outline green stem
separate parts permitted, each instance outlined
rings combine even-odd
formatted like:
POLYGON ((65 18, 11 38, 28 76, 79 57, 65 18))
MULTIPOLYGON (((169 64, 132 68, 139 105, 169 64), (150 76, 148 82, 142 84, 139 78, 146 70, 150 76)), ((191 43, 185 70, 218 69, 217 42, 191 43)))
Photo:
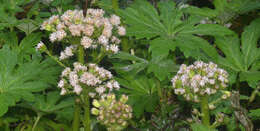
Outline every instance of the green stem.
POLYGON ((112 0, 112 6, 114 10, 117 10, 119 7, 118 0, 112 0))
MULTIPOLYGON (((90 126, 91 125, 90 118, 90 112, 89 99, 89 95, 88 95, 89 93, 88 88, 86 88, 82 91, 84 91, 83 94, 84 101, 83 99, 84 105, 84 118, 83 122, 84 126, 84 131, 91 131, 90 126)), ((85 56, 83 47, 81 45, 78 50, 78 61, 83 64, 84 64, 84 56, 85 56)))
POLYGON ((76 97, 75 104, 74 113, 72 127, 72 131, 79 131, 80 121, 80 110, 81 112, 80 104, 80 100, 77 98, 76 97))
POLYGON ((57 57, 54 57, 48 50, 44 51, 46 52, 49 57, 50 55, 50 58, 57 62, 59 65, 65 68, 66 68, 66 67, 63 63, 59 61, 57 57))
POLYGON ((200 105, 201 103, 201 107, 199 108, 201 108, 202 116, 202 122, 205 126, 210 127, 210 117, 209 113, 208 100, 208 96, 202 96, 200 100, 201 100, 200 105))
POLYGON ((42 115, 38 114, 37 113, 37 117, 35 122, 32 128, 32 131, 34 131, 42 115))
POLYGON ((162 90, 160 82, 161 81, 156 78, 156 85, 158 93, 159 99, 160 97, 160 104, 162 116, 165 117, 166 115, 166 113, 164 101, 165 101, 162 90))
MULTIPOLYGON (((80 104, 80 98, 76 98, 75 103, 74 115, 73 122, 73 128, 72 126, 73 131, 79 131, 80 123, 80 113, 81 109, 80 104)), ((84 64, 84 50, 82 46, 79 46, 78 53, 78 61, 83 64, 84 64)))
POLYGON ((88 96, 89 93, 88 88, 86 88, 84 94, 83 93, 84 97, 84 131, 91 131, 90 126, 91 125, 90 118, 90 107, 89 94, 88 96))
POLYGON ((84 55, 84 50, 82 46, 79 46, 78 53, 78 61, 83 64, 84 64, 84 57, 85 53, 84 55))
POLYGON ((250 103, 254 101, 256 96, 259 91, 260 86, 258 86, 253 92, 250 97, 249 100, 248 104, 249 103, 250 103))

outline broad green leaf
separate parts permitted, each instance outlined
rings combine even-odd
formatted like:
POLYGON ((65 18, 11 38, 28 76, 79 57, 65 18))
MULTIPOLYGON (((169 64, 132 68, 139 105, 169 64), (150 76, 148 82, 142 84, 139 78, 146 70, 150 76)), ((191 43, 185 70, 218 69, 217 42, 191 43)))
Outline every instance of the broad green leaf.
POLYGON ((129 103, 133 108, 134 113, 137 118, 140 118, 146 110, 146 112, 154 112, 156 107, 157 104, 158 106, 159 98, 157 92, 155 81, 154 79, 150 79, 143 75, 139 75, 135 77, 131 76, 124 75, 123 78, 119 78, 115 79, 120 83, 120 85, 124 87, 125 88, 121 88, 120 91, 121 92, 128 95, 129 97, 129 103))
POLYGON ((171 40, 167 39, 159 38, 158 39, 152 40, 150 44, 149 51, 152 52, 152 57, 163 56, 163 57, 167 57, 169 53, 170 50, 175 50, 176 44, 177 43, 175 43, 171 40))
POLYGON ((63 100, 61 99, 62 97, 59 92, 55 91, 51 92, 47 92, 49 93, 45 96, 41 95, 36 95, 36 99, 34 103, 32 104, 32 108, 37 111, 39 112, 48 113, 53 113, 58 111, 67 107, 70 107, 74 105, 74 100, 71 98, 63 99, 63 100))
POLYGON ((244 59, 245 64, 247 69, 255 60, 259 58, 260 54, 260 49, 258 48, 257 47, 257 43, 260 37, 260 20, 259 18, 250 23, 250 25, 245 28, 243 33, 242 34, 241 39, 242 47, 242 51, 244 59))
POLYGON ((153 72, 156 77, 161 81, 165 80, 171 73, 176 72, 177 72, 178 68, 179 67, 175 64, 174 64, 172 60, 166 59, 162 57, 158 56, 156 57, 154 57, 149 64, 147 72, 149 73, 153 72))
POLYGON ((0 96, 4 101, 0 103, 0 108, 2 111, 0 115, 1 116, 5 113, 9 106, 14 106, 16 102, 21 101, 19 100, 23 99, 27 101, 31 101, 35 98, 34 97, 32 93, 35 92, 40 91, 47 88, 52 84, 56 84, 56 80, 59 73, 59 69, 55 65, 57 64, 53 64, 53 60, 50 64, 50 62, 48 59, 46 60, 37 59, 31 60, 25 63, 18 61, 18 52, 11 50, 6 46, 3 47, 5 48, 0 49, 0 60, 1 58, 0 65, 0 96))
MULTIPOLYGON (((236 70, 245 70, 244 65, 241 54, 240 49, 240 45, 239 38, 236 36, 231 36, 229 37, 216 37, 216 44, 221 50, 225 55, 225 57, 228 63, 231 63, 229 64, 234 66, 233 67, 229 67, 236 70)), ((223 62, 221 60, 217 62, 219 63, 223 62)))
POLYGON ((233 34, 233 32, 227 28, 223 26, 216 24, 200 24, 194 27, 190 30, 184 30, 179 33, 184 34, 198 34, 205 35, 218 36, 222 36, 229 35, 233 34))
MULTIPOLYGON (((193 39, 198 38, 195 40, 202 39, 198 35, 222 36, 234 34, 233 32, 226 28, 219 25, 213 24, 207 24, 201 25, 199 23, 202 18, 191 14, 184 17, 185 16, 182 9, 176 7, 174 2, 170 1, 163 1, 158 3, 158 7, 159 11, 156 10, 150 3, 145 0, 139 0, 134 2, 132 6, 118 12, 124 20, 125 18, 125 22, 128 26, 127 31, 127 36, 132 36, 138 39, 145 38, 151 40, 149 49, 152 53, 152 58, 158 55, 162 55, 167 56, 170 50, 174 51, 176 44, 176 39, 180 40, 180 37, 184 37, 193 39)), ((196 45, 197 46, 193 46, 198 43, 188 42, 192 44, 192 45, 181 46, 183 45, 179 44, 186 55, 189 52, 196 52, 197 56, 200 54, 200 47, 196 45)), ((207 41, 200 40, 198 41, 203 41, 203 48, 211 49, 210 51, 206 50, 208 55, 211 56, 215 55, 216 51, 213 51, 213 55, 208 54, 214 48, 211 48, 207 41), (205 42, 207 43, 205 46, 205 42)), ((183 41, 177 41, 177 43, 181 43, 183 41)))
POLYGON ((17 28, 26 33, 26 35, 32 34, 31 33, 39 28, 39 26, 35 24, 36 23, 30 20, 21 20, 22 22, 16 26, 17 28))
POLYGON ((0 33, 0 41, 1 39, 4 43, 5 44, 11 46, 13 49, 13 47, 17 47, 18 45, 18 39, 16 33, 17 32, 7 32, 3 33, 0 33))
POLYGON ((190 57, 190 56, 198 59, 202 59, 204 54, 205 53, 209 58, 208 57, 209 61, 211 59, 217 60, 217 56, 218 54, 215 48, 212 46, 205 40, 201 38, 193 36, 194 35, 182 35, 176 38, 176 43, 177 41, 178 46, 184 54, 186 57, 190 57))
POLYGON ((259 81, 260 79, 260 71, 250 71, 246 72, 242 72, 240 75, 240 80, 243 81, 259 81))
POLYGON ((35 52, 35 48, 34 47, 40 42, 41 38, 41 33, 35 33, 31 34, 25 37, 21 42, 19 46, 20 52, 23 53, 30 53, 30 54, 34 52, 35 52))

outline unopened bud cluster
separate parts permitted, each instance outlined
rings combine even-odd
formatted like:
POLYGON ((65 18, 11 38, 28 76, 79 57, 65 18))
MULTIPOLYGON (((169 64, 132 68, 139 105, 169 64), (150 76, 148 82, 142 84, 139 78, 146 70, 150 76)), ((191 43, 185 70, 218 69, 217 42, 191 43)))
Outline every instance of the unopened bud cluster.
POLYGON ((93 105, 96 107, 91 109, 92 114, 99 116, 97 118, 100 123, 106 126, 109 131, 118 131, 122 130, 128 125, 128 121, 132 118, 132 110, 131 106, 127 105, 126 103, 128 99, 128 97, 124 95, 122 95, 119 101, 117 101, 114 94, 110 94, 100 99, 102 100, 95 100, 93 101, 93 105))
POLYGON ((86 66, 77 62, 73 63, 74 68, 72 69, 68 67, 64 69, 61 75, 61 79, 58 84, 58 87, 61 88, 61 95, 63 95, 69 92, 73 92, 79 95, 82 91, 84 87, 88 88, 89 87, 93 87, 89 89, 92 89, 95 91, 90 91, 89 96, 93 97, 97 95, 105 95, 105 94, 110 92, 114 89, 119 89, 120 87, 118 82, 114 80, 112 74, 107 70, 101 67, 99 67, 95 64, 89 64, 86 66))
POLYGON ((172 79, 172 83, 174 90, 175 94, 179 95, 183 95, 187 100, 192 100, 196 102, 199 102, 199 97, 205 95, 211 95, 217 93, 217 91, 223 89, 227 87, 228 79, 228 73, 224 70, 220 68, 217 67, 217 65, 211 62, 209 63, 205 63, 201 61, 196 61, 193 65, 187 66, 184 64, 182 64, 179 71, 178 71, 176 76, 172 79))
POLYGON ((94 49, 98 47, 104 48, 107 51, 111 53, 117 53, 119 50, 118 44, 122 41, 118 37, 123 36, 127 33, 125 29, 121 24, 120 17, 115 15, 111 15, 110 17, 104 17, 105 12, 101 9, 88 9, 85 17, 82 10, 68 10, 62 16, 55 15, 51 17, 42 24, 41 27, 42 30, 46 30, 52 32, 49 37, 51 42, 59 41, 63 41, 69 43, 72 41, 78 40, 81 45, 86 49, 90 48, 94 49))

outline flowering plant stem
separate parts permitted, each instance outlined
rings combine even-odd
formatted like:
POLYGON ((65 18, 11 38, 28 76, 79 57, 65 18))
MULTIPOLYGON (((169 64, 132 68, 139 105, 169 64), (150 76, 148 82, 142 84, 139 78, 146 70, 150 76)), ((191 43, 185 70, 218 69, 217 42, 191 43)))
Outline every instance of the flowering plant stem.
POLYGON ((202 116, 202 121, 203 125, 208 126, 206 127, 210 127, 210 117, 209 113, 208 100, 208 96, 202 96, 200 100, 201 107, 199 108, 201 108, 202 116))
POLYGON ((74 115, 72 129, 74 131, 79 131, 80 119, 80 113, 81 109, 79 104, 79 100, 76 98, 75 102, 74 115))
POLYGON ((84 95, 83 93, 84 97, 84 131, 91 131, 90 126, 91 125, 90 120, 90 107, 89 98, 88 94, 89 94, 88 88, 87 87, 84 91, 84 95))
MULTIPOLYGON (((84 121, 83 119, 84 126, 84 130, 86 131, 90 131, 90 109, 89 102, 89 98, 88 94, 89 94, 88 88, 84 89, 83 95, 84 101, 83 99, 84 105, 83 103, 84 107, 84 121)), ((84 64, 85 60, 84 62, 84 56, 85 56, 83 47, 81 45, 78 50, 78 61, 83 64, 84 64)))
POLYGON ((37 113, 37 117, 35 122, 34 123, 33 128, 32 126, 32 131, 34 131, 42 115, 39 113, 37 113))

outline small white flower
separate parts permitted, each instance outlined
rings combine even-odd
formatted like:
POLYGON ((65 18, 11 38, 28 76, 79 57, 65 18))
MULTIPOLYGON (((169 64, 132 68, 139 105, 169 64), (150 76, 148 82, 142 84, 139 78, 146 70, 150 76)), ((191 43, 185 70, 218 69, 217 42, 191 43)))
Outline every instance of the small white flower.
POLYGON ((67 93, 66 89, 62 88, 60 94, 61 95, 65 95, 67 93))
POLYGON ((65 83, 63 79, 61 79, 58 84, 58 85, 59 88, 63 88, 65 84, 65 83))
POLYGON ((77 85, 75 85, 74 87, 74 91, 78 96, 82 91, 82 90, 81 86, 77 85))
POLYGON ((46 45, 41 41, 37 44, 36 49, 38 51, 46 45))
POLYGON ((124 27, 120 26, 118 26, 118 33, 121 37, 122 36, 126 35, 126 31, 124 27))
POLYGON ((98 39, 99 43, 101 43, 103 45, 107 45, 108 43, 108 39, 103 35, 101 35, 98 39))
POLYGON ((113 14, 110 19, 111 24, 116 26, 120 24, 120 17, 116 15, 113 14))

